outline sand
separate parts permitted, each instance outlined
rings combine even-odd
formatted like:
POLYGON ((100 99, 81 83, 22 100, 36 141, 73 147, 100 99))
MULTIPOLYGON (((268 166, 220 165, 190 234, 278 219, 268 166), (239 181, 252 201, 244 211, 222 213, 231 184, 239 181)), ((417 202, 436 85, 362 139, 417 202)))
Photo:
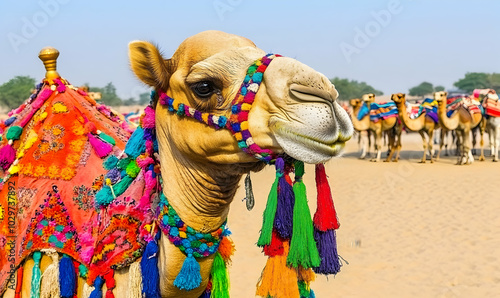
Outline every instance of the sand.
MULTIPOLYGON (((442 157, 439 162, 422 164, 418 163, 422 155, 421 140, 417 133, 403 134, 403 154, 399 163, 377 163, 358 159, 358 148, 355 139, 347 143, 344 157, 327 162, 326 168, 341 226, 337 233, 339 254, 345 261, 340 273, 328 278, 320 276, 311 285, 317 297, 497 297, 500 293, 500 236, 500 202, 499 163, 493 163, 490 158, 483 162, 476 161, 471 165, 457 166, 455 157, 442 157)), ((230 271, 231 285, 231 297, 254 297, 256 283, 267 259, 255 245, 262 222, 262 215, 275 171, 268 166, 264 171, 252 175, 256 203, 253 211, 247 211, 243 202, 244 188, 240 188, 231 207, 229 222, 237 248, 230 271)), ((311 210, 315 211, 314 167, 306 167, 305 181, 311 210)))

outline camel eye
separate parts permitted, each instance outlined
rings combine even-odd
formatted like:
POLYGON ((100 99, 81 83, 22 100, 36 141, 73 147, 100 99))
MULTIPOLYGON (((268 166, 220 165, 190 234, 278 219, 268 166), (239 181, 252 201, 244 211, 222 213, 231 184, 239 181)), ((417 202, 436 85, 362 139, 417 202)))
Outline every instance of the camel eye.
POLYGON ((209 81, 202 81, 200 82, 194 83, 191 87, 191 88, 196 95, 201 98, 206 98, 210 96, 214 93, 215 93, 215 88, 213 83, 209 81))

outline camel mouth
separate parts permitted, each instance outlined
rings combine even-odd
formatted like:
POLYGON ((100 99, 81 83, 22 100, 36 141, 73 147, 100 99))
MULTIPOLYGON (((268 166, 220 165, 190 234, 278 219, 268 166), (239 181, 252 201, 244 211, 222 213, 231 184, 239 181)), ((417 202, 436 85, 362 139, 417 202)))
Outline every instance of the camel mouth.
POLYGON ((297 129, 296 125, 274 116, 270 121, 270 126, 278 143, 286 154, 294 158, 302 161, 306 163, 316 164, 325 162, 332 158, 340 155, 345 146, 345 142, 351 138, 348 136, 344 136, 339 131, 335 137, 335 135, 323 136, 314 136, 310 134, 306 134, 302 132, 305 129, 297 129))

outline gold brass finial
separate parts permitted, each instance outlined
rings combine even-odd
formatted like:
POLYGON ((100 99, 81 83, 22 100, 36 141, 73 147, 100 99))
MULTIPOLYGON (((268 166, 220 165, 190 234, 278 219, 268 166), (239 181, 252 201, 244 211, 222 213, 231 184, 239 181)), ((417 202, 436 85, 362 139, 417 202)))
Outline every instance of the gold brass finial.
POLYGON ((45 47, 40 51, 38 56, 42 61, 44 64, 46 71, 46 73, 45 78, 50 81, 54 80, 52 79, 60 78, 60 76, 56 70, 57 63, 57 59, 59 55, 59 51, 56 49, 52 47, 45 47))

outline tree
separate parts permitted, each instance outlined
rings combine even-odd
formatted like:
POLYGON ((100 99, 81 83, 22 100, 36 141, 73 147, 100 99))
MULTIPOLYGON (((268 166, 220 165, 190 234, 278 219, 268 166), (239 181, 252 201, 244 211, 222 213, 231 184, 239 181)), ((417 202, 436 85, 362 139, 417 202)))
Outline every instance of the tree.
POLYGON ((493 73, 488 76, 489 89, 490 88, 495 89, 497 93, 500 93, 500 73, 493 73))
POLYGON ((433 93, 434 89, 432 84, 428 82, 423 82, 419 85, 409 89, 409 95, 416 96, 425 96, 425 95, 433 93))
MULTIPOLYGON (((489 88, 490 86, 488 79, 490 75, 486 73, 481 73, 473 72, 471 73, 466 73, 464 78, 459 80, 458 81, 454 83, 454 86, 468 93, 473 93, 471 92, 475 89, 482 89, 489 88)), ((495 80, 496 78, 496 73, 494 78, 495 80)))
POLYGON ((335 86, 335 87, 339 93, 339 100, 349 100, 355 98, 360 98, 364 94, 368 93, 372 93, 376 95, 381 95, 384 93, 363 82, 359 82, 354 80, 343 79, 336 77, 330 80, 335 86))
POLYGON ((116 87, 112 84, 114 83, 110 82, 104 88, 94 87, 90 87, 89 90, 91 92, 101 92, 101 96, 102 96, 101 100, 104 104, 112 106, 117 106, 122 105, 122 99, 117 96, 116 91, 116 87))
POLYGON ((445 87, 440 85, 436 86, 435 85, 434 90, 435 92, 444 91, 445 91, 445 87))
POLYGON ((0 86, 0 105, 8 108, 9 109, 13 109, 21 105, 30 95, 35 86, 36 80, 28 76, 17 76, 0 86))

